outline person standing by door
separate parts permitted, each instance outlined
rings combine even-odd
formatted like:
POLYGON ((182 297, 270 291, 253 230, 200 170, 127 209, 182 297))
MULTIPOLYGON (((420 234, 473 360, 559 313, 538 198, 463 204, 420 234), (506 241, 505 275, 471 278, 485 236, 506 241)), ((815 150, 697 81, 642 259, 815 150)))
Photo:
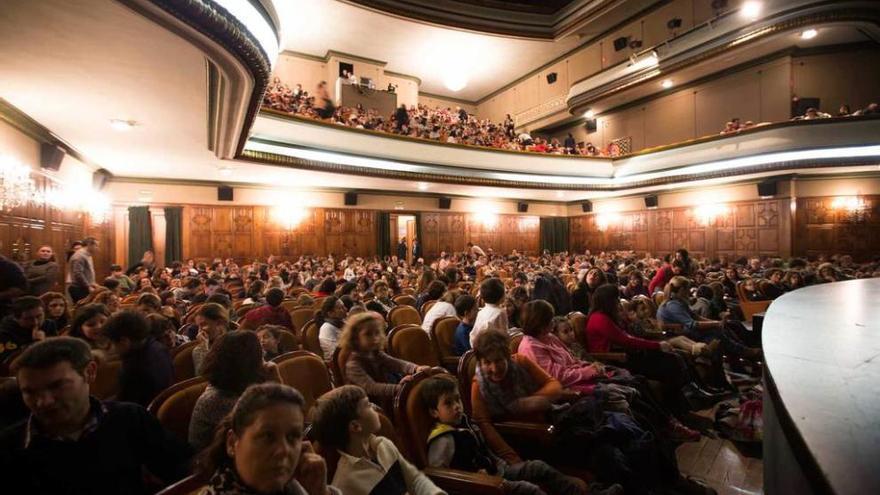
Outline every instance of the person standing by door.
POLYGON ((71 283, 68 289, 69 294, 74 304, 86 296, 97 287, 95 280, 95 274, 93 256, 98 251, 98 242, 94 237, 89 237, 83 240, 83 247, 75 252, 70 259, 70 263, 71 283))
POLYGON ((422 255, 422 249, 418 238, 413 238, 412 245, 413 262, 415 263, 422 255))
POLYGON ((397 256, 399 261, 405 261, 407 256, 407 248, 406 237, 402 237, 397 247, 397 256))

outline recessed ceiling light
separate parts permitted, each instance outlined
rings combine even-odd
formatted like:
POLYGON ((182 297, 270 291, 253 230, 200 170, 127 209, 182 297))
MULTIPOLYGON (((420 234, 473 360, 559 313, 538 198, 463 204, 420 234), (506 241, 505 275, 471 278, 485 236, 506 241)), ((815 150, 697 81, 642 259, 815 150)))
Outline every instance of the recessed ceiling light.
POLYGON ((743 3, 740 12, 742 16, 752 20, 757 19, 760 15, 763 9, 763 3, 759 1, 755 0, 750 0, 743 3))
POLYGON ((417 186, 419 190, 423 191, 427 190, 429 186, 427 183, 423 182, 419 182, 417 186))
POLYGON ((111 119, 110 124, 112 128, 118 131, 127 131, 137 125, 137 122, 133 120, 115 119, 111 119))
POLYGON ((661 82, 661 86, 666 89, 671 88, 673 85, 673 81, 670 79, 666 79, 661 82))
POLYGON ((802 39, 807 40, 812 39, 816 37, 818 33, 816 29, 809 29, 804 31, 803 31, 800 36, 802 39))
POLYGON ((455 92, 459 91, 464 88, 467 84, 467 78, 462 74, 449 74, 444 77, 444 85, 450 90, 455 92))
POLYGON ((591 109, 589 110, 587 110, 584 114, 584 118, 591 120, 595 118, 595 112, 591 109))

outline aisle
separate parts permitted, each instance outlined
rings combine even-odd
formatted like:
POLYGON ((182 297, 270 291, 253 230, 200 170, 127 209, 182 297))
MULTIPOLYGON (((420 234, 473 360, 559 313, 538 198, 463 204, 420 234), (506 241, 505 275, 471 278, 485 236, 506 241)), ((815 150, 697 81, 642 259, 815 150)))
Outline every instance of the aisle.
POLYGON ((699 442, 687 443, 680 446, 676 452, 682 474, 693 476, 704 480, 718 491, 718 495, 763 495, 763 464, 762 459, 743 455, 734 443, 725 439, 710 438, 704 435, 699 442))

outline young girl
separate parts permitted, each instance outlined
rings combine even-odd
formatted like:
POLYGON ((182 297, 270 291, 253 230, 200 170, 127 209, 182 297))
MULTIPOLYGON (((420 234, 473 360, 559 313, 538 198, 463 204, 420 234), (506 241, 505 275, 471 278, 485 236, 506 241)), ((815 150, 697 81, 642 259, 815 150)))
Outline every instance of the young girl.
MULTIPOLYGON (((385 339, 384 322, 376 313, 368 312, 352 316, 343 329, 339 344, 343 349, 351 353, 345 367, 345 379, 347 383, 358 385, 365 390, 372 401, 384 406, 390 404, 402 385, 393 376, 395 375, 409 375, 430 367, 419 365, 392 357, 382 351, 385 339)), ((404 376, 403 381, 409 378, 404 376)))
POLYGON ((87 342, 95 355, 102 359, 107 360, 111 349, 111 345, 109 341, 103 334, 101 330, 104 324, 110 316, 108 309, 103 304, 87 304, 77 309, 70 331, 69 336, 79 338, 87 342))
POLYGON ((47 292, 40 296, 42 302, 44 307, 45 315, 46 320, 51 320, 55 322, 56 328, 59 333, 70 323, 69 319, 70 311, 67 299, 64 295, 58 292, 47 292))
MULTIPOLYGON (((656 310, 654 303, 649 298, 637 297, 631 301, 631 309, 628 313, 630 324, 629 328, 634 334, 647 337, 654 336, 661 336, 662 332, 655 318, 656 310)), ((711 357, 717 350, 718 342, 714 341, 710 344, 696 342, 683 335, 679 335, 665 340, 674 348, 682 350, 696 357, 711 357)))
POLYGON ((552 331, 567 348, 572 355, 577 359, 582 361, 587 360, 587 354, 586 350, 577 339, 573 328, 567 318, 562 316, 555 316, 552 321, 552 331))

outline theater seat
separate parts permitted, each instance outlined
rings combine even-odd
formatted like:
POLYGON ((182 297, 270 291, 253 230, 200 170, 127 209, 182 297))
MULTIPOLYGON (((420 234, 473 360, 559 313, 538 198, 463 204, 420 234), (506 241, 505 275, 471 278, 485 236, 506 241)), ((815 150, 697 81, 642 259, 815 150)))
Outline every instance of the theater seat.
POLYGON ((293 333, 289 331, 284 330, 280 331, 279 348, 282 353, 297 350, 299 349, 299 338, 293 333))
POLYGON ((387 318, 389 325, 393 328, 405 324, 410 324, 421 325, 422 321, 422 317, 414 307, 405 305, 402 305, 393 307, 388 313, 387 318))
POLYGON ((195 495, 200 493, 206 486, 206 481, 194 475, 183 479, 175 483, 156 493, 155 495, 195 495))
POLYGON ((172 354, 175 376, 175 380, 179 382, 195 377, 195 367, 192 356, 194 348, 198 345, 198 341, 194 340, 181 345, 172 350, 172 354))
POLYGON ((439 319, 434 322, 431 331, 431 344, 439 361, 442 366, 452 373, 456 373, 459 357, 453 353, 454 344, 454 335, 460 321, 456 316, 447 316, 439 319))
POLYGON ((90 388, 91 394, 100 399, 106 400, 116 396, 119 390, 119 374, 123 363, 119 360, 99 362, 95 379, 90 388))
POLYGON ((422 319, 423 321, 425 316, 428 312, 434 305, 438 301, 434 300, 431 300, 424 303, 423 304, 419 311, 422 319))
POLYGON ((452 379, 455 377, 439 369, 432 369, 418 373, 402 387, 395 400, 394 417, 404 444, 406 444, 409 454, 408 459, 426 474, 441 488, 451 493, 474 494, 502 494, 501 485, 503 481, 499 476, 474 473, 453 469, 427 467, 427 440, 435 421, 421 403, 420 392, 425 380, 435 375, 445 375, 452 379))
POLYGON ((345 373, 347 362, 350 356, 350 351, 344 349, 339 345, 334 351, 331 361, 331 367, 334 383, 340 386, 346 383, 345 373))
POLYGON ((148 406, 148 411, 154 415, 165 428, 185 443, 188 439, 189 425, 196 402, 209 384, 204 377, 196 377, 175 384, 161 392, 148 406))
POLYGON ((329 371, 324 361, 320 356, 305 350, 299 350, 280 355, 273 360, 277 365, 279 374, 283 384, 296 388, 305 398, 306 421, 310 422, 315 401, 319 397, 333 388, 329 371))
POLYGON ((285 311, 291 312, 296 309, 297 309, 297 301, 293 299, 286 299, 282 301, 281 306, 285 311))
POLYGON ((313 319, 315 311, 312 307, 300 307, 294 309, 289 312, 294 328, 294 332, 298 335, 302 336, 302 331, 304 327, 309 320, 313 319))
POLYGON ((414 325, 402 325, 393 329, 388 335, 388 353, 392 356, 421 365, 432 366, 439 366, 440 362, 434 350, 427 334, 420 326, 414 325))
POLYGON ((397 305, 404 305, 409 306, 415 308, 417 300, 411 295, 404 294, 395 297, 391 300, 397 305))
POLYGON ((518 352, 518 348, 525 334, 520 333, 515 335, 514 335, 509 338, 509 348, 512 355, 518 352))
POLYGON ((754 314, 765 312, 772 302, 772 300, 768 300, 750 301, 747 295, 742 280, 736 284, 736 292, 739 302, 739 306, 743 314, 743 321, 751 321, 754 314))
MULTIPOLYGON (((568 314, 567 317, 577 339, 584 349, 589 349, 587 338, 586 325, 589 317, 580 312, 576 311, 568 314)), ((588 356, 593 360, 611 363, 625 363, 627 359, 626 353, 620 352, 610 352, 608 353, 589 353, 588 356)))
POLYGON ((302 348, 305 350, 316 354, 319 356, 323 356, 323 352, 320 345, 319 336, 319 329, 313 320, 309 320, 304 326, 301 335, 300 333, 302 348))

